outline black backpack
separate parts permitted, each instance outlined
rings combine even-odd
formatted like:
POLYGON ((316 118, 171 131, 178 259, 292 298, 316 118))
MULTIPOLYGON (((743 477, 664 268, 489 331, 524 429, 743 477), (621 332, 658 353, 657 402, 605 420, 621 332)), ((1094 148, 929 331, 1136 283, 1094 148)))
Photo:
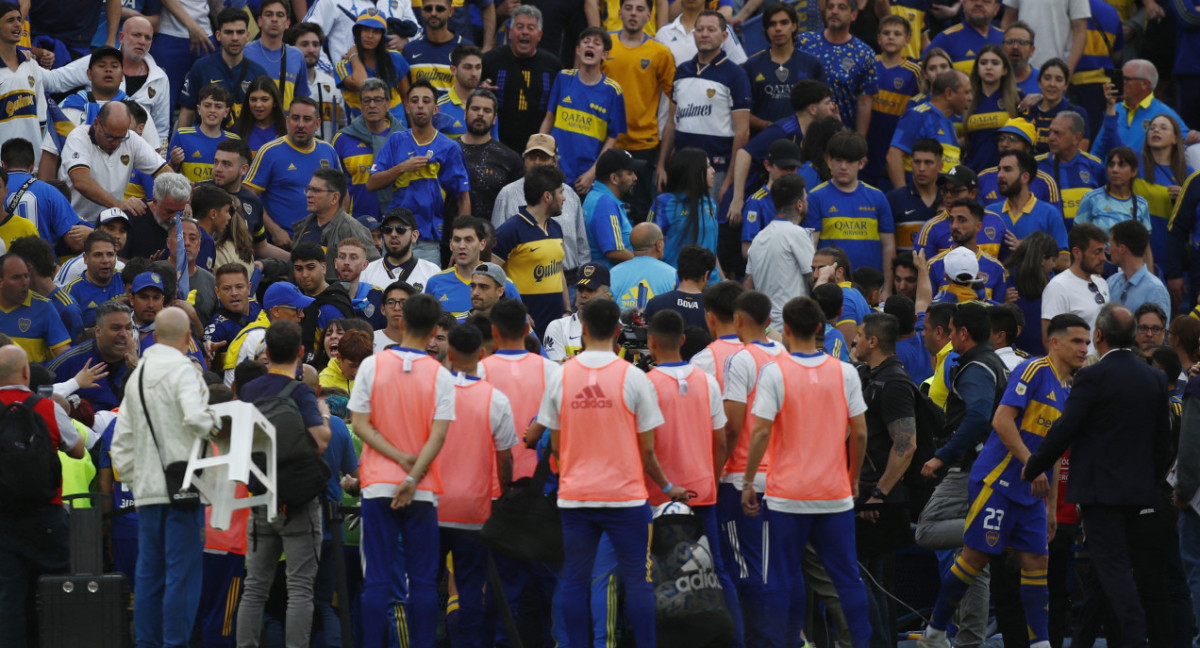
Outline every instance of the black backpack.
POLYGON ((11 514, 27 513, 50 504, 58 496, 62 482, 62 469, 57 450, 45 420, 33 409, 42 398, 34 393, 23 402, 14 402, 0 409, 0 511, 11 514))
POLYGON ((729 645, 733 638, 733 622, 714 566, 713 553, 719 549, 710 545, 703 532, 701 518, 691 514, 664 514, 654 519, 651 541, 651 569, 656 605, 656 617, 659 648, 714 648, 729 645))
POLYGON ((331 470, 319 452, 317 443, 308 430, 298 406, 291 395, 303 383, 293 380, 276 394, 256 399, 253 404, 275 427, 277 474, 277 500, 281 507, 296 508, 305 505, 326 490, 331 474, 331 470))

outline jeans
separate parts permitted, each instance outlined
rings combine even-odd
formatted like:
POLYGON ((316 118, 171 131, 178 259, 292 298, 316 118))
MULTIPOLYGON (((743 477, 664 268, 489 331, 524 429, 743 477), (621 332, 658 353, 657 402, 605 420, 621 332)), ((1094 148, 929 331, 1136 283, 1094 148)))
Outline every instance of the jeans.
POLYGON ((134 604, 134 624, 138 648, 170 648, 187 646, 190 640, 201 596, 205 521, 203 508, 183 512, 165 504, 139 507, 139 552, 136 570, 137 594, 134 604))
MULTIPOLYGON (((0 634, 6 647, 23 648, 27 645, 27 623, 33 619, 34 587, 39 576, 46 574, 65 573, 69 566, 68 514, 62 506, 55 505, 38 510, 24 517, 0 516, 0 634)), ((33 645, 31 636, 28 645, 33 645)))
POLYGON ((308 646, 311 632, 314 584, 319 566, 322 536, 320 499, 314 499, 303 507, 270 523, 265 507, 254 507, 251 517, 245 589, 237 620, 237 641, 239 647, 253 648, 259 645, 264 609, 271 590, 280 557, 286 555, 286 574, 288 598, 285 633, 285 643, 288 648, 302 648, 308 646))
POLYGON ((400 634, 405 633, 409 647, 417 648, 433 648, 435 641, 436 627, 439 617, 437 579, 440 544, 438 532, 436 507, 430 502, 416 501, 400 509, 390 509, 391 497, 364 498, 362 506, 361 550, 363 555, 364 577, 361 612, 363 621, 362 644, 364 648, 380 648, 401 645, 400 634))

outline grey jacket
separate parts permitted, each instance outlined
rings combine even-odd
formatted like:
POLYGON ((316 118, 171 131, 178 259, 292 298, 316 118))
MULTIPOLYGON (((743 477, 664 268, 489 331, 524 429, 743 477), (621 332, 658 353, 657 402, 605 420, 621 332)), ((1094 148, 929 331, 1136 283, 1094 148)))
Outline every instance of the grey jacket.
MULTIPOLYGON (((321 243, 327 250, 327 275, 332 276, 336 275, 335 263, 338 252, 337 247, 340 242, 347 238, 356 238, 362 241, 367 249, 368 260, 372 261, 380 257, 379 251, 376 247, 370 230, 346 213, 344 209, 339 210, 321 232, 321 243)), ((316 215, 310 213, 293 226, 293 240, 298 242, 303 239, 309 227, 316 227, 316 215)))

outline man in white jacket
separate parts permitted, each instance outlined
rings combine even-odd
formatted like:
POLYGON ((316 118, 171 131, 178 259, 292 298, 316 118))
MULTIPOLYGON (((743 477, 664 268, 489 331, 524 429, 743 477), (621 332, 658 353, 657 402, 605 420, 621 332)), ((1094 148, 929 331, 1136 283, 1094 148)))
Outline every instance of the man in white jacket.
POLYGON ((163 466, 187 459, 195 438, 214 439, 219 433, 219 419, 208 405, 208 391, 201 374, 186 354, 190 338, 189 319, 183 310, 174 307, 163 309, 155 319, 156 344, 145 351, 136 371, 130 376, 121 405, 111 447, 112 468, 132 494, 139 513, 139 548, 136 589, 139 593, 134 606, 135 632, 140 639, 157 645, 183 646, 189 643, 201 593, 205 519, 203 506, 186 512, 171 506, 163 466))

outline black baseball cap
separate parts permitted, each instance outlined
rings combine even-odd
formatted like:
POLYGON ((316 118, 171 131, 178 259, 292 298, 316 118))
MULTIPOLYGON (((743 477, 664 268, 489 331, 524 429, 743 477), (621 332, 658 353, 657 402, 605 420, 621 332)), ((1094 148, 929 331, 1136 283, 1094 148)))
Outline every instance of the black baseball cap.
POLYGON ((802 155, 801 149, 793 141, 785 139, 780 139, 771 143, 769 147, 766 159, 777 167, 790 168, 798 168, 803 166, 802 155))
POLYGON ((611 174, 624 170, 628 170, 636 172, 640 171, 646 166, 645 162, 634 158, 628 151, 613 148, 606 151, 598 158, 596 165, 596 178, 602 181, 607 180, 611 174))
POLYGON ((397 220, 412 229, 416 229, 417 225, 411 210, 403 207, 398 207, 390 210, 382 216, 380 226, 385 225, 391 221, 397 220))
POLYGON ((970 189, 974 189, 978 188, 978 178, 976 174, 970 167, 961 164, 954 167, 948 172, 941 174, 938 180, 938 184, 949 184, 956 187, 970 189))

